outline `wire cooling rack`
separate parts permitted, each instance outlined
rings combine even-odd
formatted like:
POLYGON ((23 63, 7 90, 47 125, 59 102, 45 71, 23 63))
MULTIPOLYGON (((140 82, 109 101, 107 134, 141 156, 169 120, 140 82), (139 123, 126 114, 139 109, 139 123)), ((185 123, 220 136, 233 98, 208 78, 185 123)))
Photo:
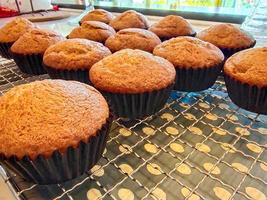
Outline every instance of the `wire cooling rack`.
MULTIPOLYGON (((223 79, 219 78, 214 86, 206 91, 195 93, 185 93, 174 91, 163 109, 154 115, 143 119, 132 121, 125 121, 117 118, 113 123, 108 141, 103 156, 95 167, 83 176, 71 181, 62 184, 43 186, 27 182, 9 171, 1 174, 18 199, 62 199, 66 200, 101 199, 121 199, 125 200, 140 199, 158 199, 162 200, 183 199, 193 200, 206 199, 253 199, 261 200, 267 198, 267 116, 255 114, 241 109, 232 103, 228 97, 223 79)), ((0 58, 0 94, 17 85, 49 77, 46 75, 33 77, 21 73, 13 62, 0 58)))

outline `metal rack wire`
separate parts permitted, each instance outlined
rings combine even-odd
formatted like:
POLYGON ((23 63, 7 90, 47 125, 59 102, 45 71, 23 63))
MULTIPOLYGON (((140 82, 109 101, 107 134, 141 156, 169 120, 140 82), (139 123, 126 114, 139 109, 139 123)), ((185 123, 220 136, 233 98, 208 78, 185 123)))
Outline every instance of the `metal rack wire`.
MULTIPOLYGON (((267 197, 267 116, 251 113, 239 108, 230 101, 222 78, 219 78, 213 87, 205 91, 197 93, 185 93, 173 91, 170 98, 164 108, 154 115, 146 118, 132 121, 125 121, 121 119, 116 119, 112 126, 106 149, 99 163, 89 172, 83 176, 63 184, 43 186, 25 182, 24 180, 8 171, 5 176, 6 182, 11 185, 18 199, 90 199, 92 194, 100 199, 215 199, 223 198, 228 199, 258 199, 267 197)), ((0 93, 2 94, 10 88, 16 85, 49 77, 46 75, 33 77, 21 73, 13 62, 2 59, 0 63, 0 93)))

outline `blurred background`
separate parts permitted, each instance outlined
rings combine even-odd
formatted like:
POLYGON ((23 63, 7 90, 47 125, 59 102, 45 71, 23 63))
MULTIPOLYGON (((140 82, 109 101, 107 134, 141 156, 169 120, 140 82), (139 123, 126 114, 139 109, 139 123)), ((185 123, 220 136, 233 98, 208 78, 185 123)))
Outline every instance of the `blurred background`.
MULTIPOLYGON (((94 3, 95 6, 113 7, 130 8, 140 9, 167 10, 179 11, 188 12, 215 13, 221 14, 242 15, 247 15, 250 9, 253 5, 255 0, 95 0, 94 3)), ((85 0, 53 0, 52 2, 56 4, 84 4, 85 0)))

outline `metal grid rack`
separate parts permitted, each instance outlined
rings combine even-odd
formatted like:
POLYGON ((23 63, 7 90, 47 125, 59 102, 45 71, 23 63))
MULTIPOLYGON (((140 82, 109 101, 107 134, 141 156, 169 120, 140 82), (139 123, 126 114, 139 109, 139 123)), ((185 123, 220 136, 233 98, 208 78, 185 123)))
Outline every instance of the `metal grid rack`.
MULTIPOLYGON (((131 121, 125 121, 117 118, 113 123, 105 152, 96 166, 88 173, 74 180, 61 184, 46 186, 42 186, 26 182, 11 172, 6 170, 5 179, 15 193, 18 199, 68 199, 72 200, 79 199, 108 199, 186 199, 190 200, 207 199, 267 199, 267 116, 255 114, 241 109, 232 103, 227 94, 223 79, 219 78, 214 86, 206 91, 195 93, 185 93, 173 91, 165 107, 154 115, 143 119, 131 121)), ((0 93, 2 94, 13 86, 49 77, 46 75, 33 77, 21 73, 13 62, 0 58, 0 93)))

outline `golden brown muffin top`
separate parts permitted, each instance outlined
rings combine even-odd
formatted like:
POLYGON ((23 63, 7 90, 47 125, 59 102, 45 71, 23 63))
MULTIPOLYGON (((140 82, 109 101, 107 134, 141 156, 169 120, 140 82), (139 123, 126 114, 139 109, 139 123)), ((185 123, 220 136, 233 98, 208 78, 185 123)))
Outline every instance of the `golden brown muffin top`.
POLYGON ((128 48, 133 49, 138 49, 150 52, 152 53, 155 46, 161 43, 161 41, 156 34, 147 30, 136 28, 127 28, 129 29, 125 29, 121 30, 114 35, 108 38, 106 41, 105 45, 113 52, 119 51, 119 50, 128 48))
POLYGON ((68 38, 82 38, 91 40, 103 43, 105 42, 107 38, 115 34, 116 33, 114 29, 110 26, 104 23, 96 21, 84 21, 81 26, 74 29, 71 32, 68 36, 68 38))
POLYGON ((149 25, 148 24, 147 18, 142 14, 133 10, 129 10, 122 13, 110 21, 110 26, 111 26, 117 31, 127 28, 137 28, 148 29, 149 25))
POLYGON ((161 38, 166 38, 166 39, 179 36, 184 36, 193 35, 195 32, 189 22, 182 17, 174 15, 168 15, 152 25, 149 29, 149 30, 153 32, 161 38))
POLYGON ((220 48, 243 48, 251 46, 255 41, 255 39, 250 34, 239 28, 238 27, 231 24, 216 24, 218 25, 213 25, 206 29, 198 33, 197 36, 200 39, 211 43, 215 45, 220 48))
POLYGON ((168 60, 176 67, 197 68, 208 67, 212 67, 215 65, 221 64, 224 59, 224 56, 220 49, 215 46, 211 43, 205 42, 196 38, 185 36, 174 38, 164 42, 159 45, 154 49, 153 53, 158 56, 162 57, 168 60))
POLYGON ((16 18, 10 22, 9 22, 3 26, 0 30, 0 42, 14 42, 29 29, 34 28, 34 24, 32 23, 28 20, 24 18, 18 17, 16 18))
POLYGON ((43 54, 48 47, 60 41, 62 41, 66 39, 61 35, 55 32, 46 30, 38 29, 31 29, 25 33, 12 45, 11 50, 13 53, 24 54, 43 54))
POLYGON ((82 141, 86 142, 92 136, 96 135, 97 131, 101 129, 102 125, 106 123, 109 113, 108 105, 103 96, 95 89, 85 84, 73 81, 55 80, 42 80, 14 87, 0 98, 0 152, 7 157, 14 155, 20 159, 27 154, 33 160, 40 154, 47 157, 51 155, 54 151, 58 150, 63 153, 69 147, 76 147, 82 141))
POLYGON ((159 90, 164 88, 172 84, 175 80, 175 76, 176 72, 172 64, 166 60, 162 58, 153 55, 147 52, 140 50, 125 49, 117 52, 105 58, 94 65, 92 67, 90 71, 90 79, 96 88, 104 91, 118 93, 137 93, 150 92, 154 90, 159 90))
POLYGON ((107 56, 111 54, 110 50, 102 44, 97 42, 92 41, 85 39, 69 39, 64 41, 59 42, 56 44, 49 47, 45 52, 43 59, 44 64, 52 68, 59 69, 69 69, 67 70, 76 69, 90 69, 92 65, 107 56))
POLYGON ((114 18, 113 14, 105 10, 101 9, 94 9, 96 10, 89 11, 88 14, 87 14, 82 18, 80 22, 82 23, 86 21, 99 21, 107 24, 114 18))
POLYGON ((231 77, 242 82, 242 83, 246 83, 251 85, 255 85, 259 87, 267 87, 267 47, 263 47, 261 48, 257 48, 245 50, 237 53, 230 57, 226 62, 224 66, 224 73, 225 73, 231 77))

